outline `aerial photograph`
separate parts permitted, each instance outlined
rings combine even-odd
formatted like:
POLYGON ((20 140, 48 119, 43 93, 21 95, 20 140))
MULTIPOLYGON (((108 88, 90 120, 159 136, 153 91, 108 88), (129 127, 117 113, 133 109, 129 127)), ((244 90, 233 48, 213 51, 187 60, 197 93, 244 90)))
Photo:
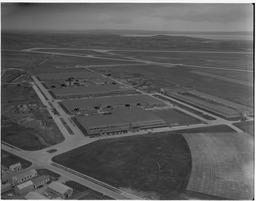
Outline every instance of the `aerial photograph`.
POLYGON ((180 200, 254 200, 254 154, 254 25, 255 5, 251 3, 203 3, 141 2, 99 2, 95 3, 85 2, 1 2, 1 199, 6 200, 180 200))

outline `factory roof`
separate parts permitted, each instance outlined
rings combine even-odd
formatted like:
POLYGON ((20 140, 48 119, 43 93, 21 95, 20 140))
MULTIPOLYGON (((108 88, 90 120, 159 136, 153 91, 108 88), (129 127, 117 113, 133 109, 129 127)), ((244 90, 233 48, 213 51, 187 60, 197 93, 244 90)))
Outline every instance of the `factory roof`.
POLYGON ((22 189, 34 184, 32 182, 30 179, 29 181, 27 181, 16 186, 18 189, 22 189))
POLYGON ((44 181, 49 180, 49 176, 43 175, 42 176, 36 177, 31 179, 31 181, 34 183, 32 184, 36 184, 42 181, 44 181))
POLYGON ((156 105, 160 105, 165 106, 165 103, 157 99, 147 95, 129 95, 125 96, 120 96, 108 97, 94 98, 84 99, 72 100, 62 101, 62 104, 70 111, 71 111, 75 108, 85 108, 101 106, 105 107, 106 106, 122 105, 129 104, 139 104, 137 103, 143 104, 156 105))
POLYGON ((127 88, 120 85, 117 85, 108 84, 104 85, 94 85, 90 86, 74 87, 70 88, 54 89, 52 91, 53 94, 57 96, 62 96, 79 95, 83 95, 88 93, 92 94, 93 93, 97 94, 98 93, 105 92, 109 92, 119 90, 126 90, 127 88))
POLYGON ((131 109, 117 109, 111 110, 111 114, 104 115, 100 115, 80 116, 76 117, 77 121, 83 126, 86 128, 97 127, 102 127, 110 125, 117 125, 121 126, 123 125, 127 125, 138 122, 155 121, 163 121, 162 119, 148 111, 138 108, 135 108, 131 109))
POLYGON ((9 168, 21 167, 21 163, 15 163, 17 164, 10 165, 9 168))
POLYGON ((48 188, 52 189, 57 192, 61 194, 63 194, 67 192, 68 190, 72 190, 73 189, 59 182, 52 182, 52 183, 48 185, 48 188))
POLYGON ((34 169, 30 169, 30 170, 19 174, 14 176, 13 179, 19 180, 18 179, 34 174, 37 174, 37 171, 34 169))
POLYGON ((39 193, 34 191, 33 192, 29 192, 24 198, 28 200, 39 200, 37 199, 47 200, 47 198, 39 193))
POLYGON ((39 80, 54 80, 63 79, 67 79, 72 77, 76 79, 76 78, 83 79, 91 78, 102 77, 99 73, 83 71, 81 72, 67 72, 51 73, 44 73, 36 75, 41 79, 39 80))

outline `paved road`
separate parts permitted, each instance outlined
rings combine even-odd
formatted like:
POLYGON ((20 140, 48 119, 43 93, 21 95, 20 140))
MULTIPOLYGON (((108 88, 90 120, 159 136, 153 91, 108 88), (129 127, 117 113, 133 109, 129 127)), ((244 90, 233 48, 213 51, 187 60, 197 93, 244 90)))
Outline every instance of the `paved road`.
MULTIPOLYGON (((135 133, 129 133, 126 135, 112 136, 108 136, 97 138, 93 138, 85 137, 76 125, 71 122, 70 121, 69 117, 56 101, 50 103, 53 105, 53 106, 73 132, 76 135, 70 135, 60 120, 58 116, 54 115, 51 111, 51 107, 49 103, 53 98, 50 94, 36 77, 32 76, 34 82, 33 87, 41 100, 47 106, 48 110, 63 134, 65 138, 64 142, 38 151, 21 151, 10 147, 5 144, 1 144, 3 149, 30 161, 35 165, 41 166, 58 173, 62 175, 83 185, 88 186, 93 189, 97 191, 102 192, 107 195, 116 199, 139 199, 139 197, 130 194, 124 193, 121 194, 108 189, 82 178, 62 169, 56 167, 51 165, 53 156, 60 154, 81 146, 91 143, 100 139, 110 138, 117 137, 124 137, 128 135, 138 135, 152 133, 156 133, 165 131, 176 130, 203 127, 208 126, 205 124, 201 124, 175 127, 171 128, 162 128, 144 131, 139 132, 135 133), (57 151, 51 154, 46 151, 52 149, 57 149, 57 151), (47 97, 49 101, 45 100, 45 99, 42 93, 47 97)), ((233 123, 215 116, 211 114, 208 115, 214 116, 217 120, 206 123, 213 125, 225 124, 236 130, 238 132, 242 132, 241 130, 231 124, 233 123)), ((207 114, 207 112, 198 109, 179 101, 175 100, 175 101, 199 111, 207 114)), ((111 78, 115 81, 123 85, 133 88, 133 87, 123 83, 118 80, 111 78)), ((196 116, 196 118, 202 119, 202 118, 192 113, 186 111, 189 115, 196 116)), ((137 89, 135 89, 143 94, 151 95, 154 98, 153 94, 149 94, 137 89)), ((87 68, 89 70, 94 72, 94 70, 87 68)), ((166 96, 166 98, 171 99, 171 98, 166 96)), ((172 106, 172 103, 167 105, 172 106)))

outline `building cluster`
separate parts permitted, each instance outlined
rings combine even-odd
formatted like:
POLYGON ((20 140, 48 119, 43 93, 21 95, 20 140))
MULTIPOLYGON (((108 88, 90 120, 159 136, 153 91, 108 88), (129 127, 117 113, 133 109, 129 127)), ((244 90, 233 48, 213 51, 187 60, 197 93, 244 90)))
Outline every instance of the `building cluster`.
POLYGON ((162 92, 169 96, 181 101, 186 102, 197 107, 199 107, 209 112, 220 116, 228 119, 233 118, 241 118, 245 115, 250 115, 254 114, 252 108, 230 101, 211 95, 195 90, 197 89, 191 88, 183 88, 179 87, 181 88, 163 89, 162 88, 162 92))
POLYGON ((51 181, 51 177, 47 175, 38 175, 37 171, 35 169, 31 169, 27 171, 21 172, 20 173, 21 167, 20 163, 16 163, 18 164, 11 165, 9 168, 10 171, 16 172, 16 174, 5 181, 3 182, 2 180, 1 193, 3 193, 12 189, 13 189, 16 195, 22 196, 26 199, 47 199, 51 198, 58 199, 65 199, 71 197, 73 193, 73 189, 67 186, 66 185, 56 181, 54 182, 51 181), (44 186, 45 184, 49 184, 46 188, 44 194, 40 193, 35 189, 37 189, 44 186))
POLYGON ((58 102, 64 109, 68 113, 75 116, 74 118, 75 122, 86 135, 95 136, 103 134, 108 134, 125 133, 129 131, 138 131, 142 129, 147 129, 168 126, 165 121, 148 110, 149 109, 162 108, 167 106, 163 101, 147 95, 143 95, 130 86, 117 83, 111 79, 103 76, 98 73, 90 72, 86 72, 55 73, 46 73, 38 75, 39 79, 46 83, 59 81, 63 82, 64 79, 66 87, 55 87, 53 90, 51 86, 48 88, 53 98, 63 100, 58 102), (95 84, 83 86, 76 84, 78 82, 90 82, 95 84))

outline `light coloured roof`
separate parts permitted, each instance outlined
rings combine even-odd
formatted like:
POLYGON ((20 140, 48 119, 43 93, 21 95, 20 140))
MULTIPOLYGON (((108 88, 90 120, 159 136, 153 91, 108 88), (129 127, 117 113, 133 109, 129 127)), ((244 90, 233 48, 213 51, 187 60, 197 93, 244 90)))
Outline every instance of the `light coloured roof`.
POLYGON ((38 172, 34 169, 30 169, 30 170, 19 174, 14 176, 13 179, 17 179, 17 180, 21 178, 25 177, 29 175, 33 175, 37 173, 38 172))
POLYGON ((82 108, 102 106, 112 106, 119 105, 132 104, 136 104, 141 103, 139 104, 144 104, 155 105, 153 104, 165 106, 166 104, 163 102, 157 99, 147 95, 128 95, 126 96, 120 96, 108 97, 94 98, 82 99, 72 100, 62 101, 62 104, 70 111, 71 111, 75 108, 82 108))
POLYGON ((17 167, 21 167, 21 163, 15 163, 17 164, 10 165, 10 169, 12 167, 13 168, 17 167))
POLYGON ((71 190, 73 189, 59 182, 51 182, 53 183, 49 184, 48 188, 50 188, 54 190, 55 191, 60 192, 58 193, 63 194, 65 193, 69 190, 71 190))
POLYGON ((75 78, 85 78, 83 79, 89 78, 102 77, 99 73, 83 71, 81 72, 66 72, 50 73, 46 73, 38 74, 37 76, 42 80, 50 80, 67 79, 72 77, 75 78))
POLYGON ((27 181, 18 185, 17 186, 18 189, 22 189, 34 184, 32 182, 30 179, 29 181, 27 181))
POLYGON ((39 193, 34 191, 33 192, 29 192, 25 197, 25 199, 31 200, 35 200, 40 199, 47 200, 47 198, 39 193))

